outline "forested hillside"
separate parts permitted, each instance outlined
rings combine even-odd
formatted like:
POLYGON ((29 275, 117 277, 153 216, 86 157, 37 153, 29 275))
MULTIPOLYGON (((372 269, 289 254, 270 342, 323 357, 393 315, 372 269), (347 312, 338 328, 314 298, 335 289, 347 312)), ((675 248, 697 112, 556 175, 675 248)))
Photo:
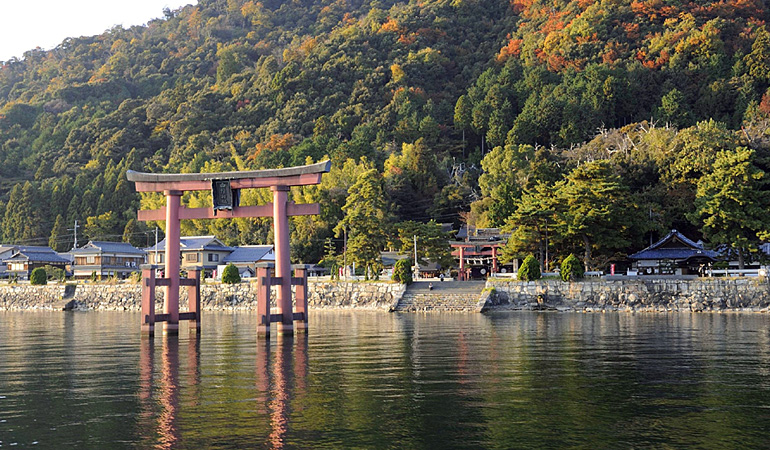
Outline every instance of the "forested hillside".
MULTIPOLYGON (((765 176, 770 148, 766 136, 770 103, 770 35, 766 29, 767 9, 762 1, 500 1, 489 0, 417 1, 315 0, 279 1, 203 0, 141 27, 111 29, 99 36, 66 40, 52 51, 33 51, 0 65, 0 192, 2 203, 0 230, 4 242, 47 243, 64 250, 73 246, 67 230, 79 219, 87 238, 124 237, 145 246, 148 230, 133 220, 140 205, 158 205, 158 197, 139 197, 125 178, 125 170, 191 172, 280 167, 331 158, 334 167, 321 186, 294 191, 296 201, 321 201, 322 216, 293 221, 293 258, 312 263, 335 250, 326 240, 349 229, 353 245, 389 242, 399 246, 398 231, 415 233, 415 226, 402 221, 468 222, 482 226, 504 226, 515 232, 507 255, 542 251, 546 223, 553 253, 577 251, 594 266, 643 244, 650 236, 672 227, 749 250, 769 226, 763 217, 743 217, 745 226, 718 237, 728 224, 708 225, 720 193, 715 188, 745 175, 746 182, 735 185, 758 211, 767 204, 765 176), (348 220, 367 206, 375 230, 366 230, 348 220), (745 174, 719 173, 724 172, 745 166, 745 174), (366 196, 381 191, 382 203, 366 196), (371 236, 356 243, 356 232, 371 236)), ((214 233, 230 243, 269 242, 271 228, 266 220, 185 222, 183 233, 214 233)), ((207 204, 206 194, 187 197, 189 204, 207 204)), ((244 202, 267 201, 257 192, 244 197, 244 202)), ((733 209, 746 214, 746 201, 733 209)))

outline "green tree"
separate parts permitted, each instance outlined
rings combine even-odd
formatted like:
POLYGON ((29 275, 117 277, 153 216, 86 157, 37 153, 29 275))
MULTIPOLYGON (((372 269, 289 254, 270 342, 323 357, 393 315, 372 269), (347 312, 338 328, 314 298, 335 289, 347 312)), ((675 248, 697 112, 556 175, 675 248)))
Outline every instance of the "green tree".
POLYGON ((578 259, 574 254, 570 254, 569 256, 562 261, 560 271, 560 276, 563 281, 574 281, 578 279, 583 278, 584 274, 584 270, 583 266, 578 259))
POLYGON ((237 284, 241 282, 241 278, 238 270, 236 266, 230 263, 223 269, 222 274, 222 283, 229 284, 237 284))
POLYGON ((365 269, 367 274, 372 273, 377 274, 380 263, 380 252, 386 245, 388 241, 388 231, 390 220, 389 204, 386 198, 382 177, 376 169, 370 169, 358 176, 356 183, 349 188, 347 201, 343 207, 344 217, 334 228, 336 235, 340 237, 347 228, 348 232, 348 261, 352 261, 365 269))
POLYGON ((48 243, 51 248, 58 252, 68 250, 67 230, 62 215, 57 215, 56 220, 51 232, 48 243))
POLYGON ((744 57, 744 61, 747 66, 749 75, 754 79, 763 81, 767 81, 770 76, 770 35, 763 24, 756 29, 754 42, 752 43, 751 52, 744 57))
POLYGON ((540 264, 533 255, 528 255, 524 260, 518 271, 518 279, 522 281, 531 281, 536 280, 541 278, 540 264))
POLYGON ((492 200, 488 202, 488 213, 487 217, 489 226, 502 226, 516 209, 516 204, 521 195, 522 189, 528 185, 532 174, 530 162, 534 160, 535 148, 529 145, 521 145, 509 144, 503 147, 496 147, 483 158, 482 163, 483 173, 479 178, 479 185, 483 197, 492 200))
POLYGON ((30 284, 35 285, 47 285, 47 277, 46 270, 42 267, 38 267, 31 272, 30 279, 30 284))
POLYGON ((472 104, 465 95, 461 95, 457 100, 454 111, 454 124, 456 128, 462 131, 462 136, 463 150, 465 147, 465 131, 471 129, 472 125, 472 104))
POLYGON ((626 205, 627 189, 613 172, 609 161, 603 160, 582 164, 573 170, 559 187, 556 193, 559 210, 557 216, 557 227, 561 236, 566 240, 582 244, 584 251, 584 263, 588 271, 594 262, 593 257, 601 255, 607 256, 626 249, 630 241, 627 236, 630 221, 628 211, 633 205, 626 205))
POLYGON ((399 222, 395 226, 398 236, 399 252, 403 254, 412 254, 414 250, 414 242, 415 236, 417 241, 417 256, 420 264, 425 264, 429 261, 437 263, 444 269, 453 266, 454 260, 451 254, 451 247, 449 244, 450 235, 446 232, 442 231, 442 226, 432 220, 427 223, 422 223, 411 221, 399 222))
POLYGON ((122 238, 122 242, 129 243, 136 247, 141 247, 145 237, 144 233, 142 233, 139 227, 139 223, 137 220, 132 218, 126 224, 124 228, 122 238))
POLYGON ((703 235, 714 245, 725 245, 737 254, 740 268, 744 268, 745 260, 751 250, 755 250, 758 243, 758 234, 767 234, 768 226, 767 220, 768 194, 763 188, 766 183, 765 173, 754 165, 755 151, 740 146, 734 151, 722 151, 718 153, 712 173, 706 175, 699 181, 695 203, 697 211, 690 217, 695 223, 700 222, 703 235))
POLYGON ((408 259, 401 259, 397 261, 394 266, 392 280, 399 283, 408 285, 412 283, 412 269, 411 260, 407 258, 408 259))
POLYGON ((510 231, 511 235, 501 253, 501 260, 506 262, 525 257, 526 254, 537 252, 540 261, 546 262, 547 247, 549 240, 558 240, 556 223, 557 200, 554 194, 560 184, 554 185, 541 182, 530 189, 526 190, 517 203, 516 210, 507 220, 505 228, 510 231))
POLYGON ((110 238, 123 235, 120 232, 120 222, 112 210, 96 216, 91 216, 86 219, 86 223, 84 227, 84 232, 90 239, 97 240, 111 240, 110 238))

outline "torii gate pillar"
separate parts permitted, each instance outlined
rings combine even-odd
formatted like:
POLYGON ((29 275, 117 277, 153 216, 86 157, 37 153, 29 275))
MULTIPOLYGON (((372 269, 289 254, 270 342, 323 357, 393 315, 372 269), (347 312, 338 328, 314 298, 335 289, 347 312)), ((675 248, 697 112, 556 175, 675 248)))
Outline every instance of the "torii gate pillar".
POLYGON ((165 271, 166 277, 170 283, 164 287, 164 307, 163 312, 168 315, 168 319, 164 323, 164 333, 169 334, 177 334, 179 327, 179 288, 180 258, 180 227, 179 211, 181 204, 181 198, 182 192, 178 190, 168 190, 164 192, 166 199, 166 252, 165 271))
POLYGON ((286 211, 289 186, 272 186, 273 198, 274 235, 275 247, 276 275, 281 281, 277 291, 277 303, 281 319, 277 325, 278 334, 293 335, 293 318, 291 284, 291 272, 288 216, 286 211))

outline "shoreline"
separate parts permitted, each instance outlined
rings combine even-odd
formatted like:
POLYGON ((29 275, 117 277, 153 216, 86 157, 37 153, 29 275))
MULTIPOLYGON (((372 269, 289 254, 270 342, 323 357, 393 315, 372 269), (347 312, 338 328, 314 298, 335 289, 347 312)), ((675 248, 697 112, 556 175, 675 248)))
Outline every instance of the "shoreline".
MULTIPOLYGON (((432 291, 414 285, 410 287, 390 282, 348 282, 310 281, 309 286, 309 308, 319 310, 350 310, 424 312, 542 311, 592 313, 610 312, 651 313, 690 312, 721 313, 770 313, 770 285, 766 279, 742 278, 727 279, 670 280, 662 279, 610 280, 587 280, 571 283, 554 280, 523 282, 493 280, 478 288, 480 292, 466 290, 463 298, 447 285, 432 291), (426 298, 408 308, 404 308, 416 296, 426 298)), ((52 284, 41 286, 22 284, 0 285, 0 310, 10 311, 31 310, 61 311, 67 304, 72 309, 83 311, 115 310, 140 311, 141 289, 140 284, 121 284, 52 284)), ((256 311, 256 283, 244 282, 236 285, 207 284, 201 285, 202 311, 256 311)), ((156 308, 163 308, 163 296, 160 288, 156 296, 156 308)), ((187 308, 186 291, 181 293, 180 304, 181 311, 187 308)))

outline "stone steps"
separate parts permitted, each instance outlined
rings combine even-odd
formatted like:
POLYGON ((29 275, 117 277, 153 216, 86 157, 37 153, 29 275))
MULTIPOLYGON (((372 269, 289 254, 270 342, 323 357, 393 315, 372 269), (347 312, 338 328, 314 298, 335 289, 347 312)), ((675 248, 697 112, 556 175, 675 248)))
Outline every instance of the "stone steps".
POLYGON ((433 289, 429 289, 428 282, 421 281, 409 286, 396 307, 394 311, 408 312, 440 310, 438 311, 475 311, 481 292, 485 286, 485 282, 433 282, 433 289))

